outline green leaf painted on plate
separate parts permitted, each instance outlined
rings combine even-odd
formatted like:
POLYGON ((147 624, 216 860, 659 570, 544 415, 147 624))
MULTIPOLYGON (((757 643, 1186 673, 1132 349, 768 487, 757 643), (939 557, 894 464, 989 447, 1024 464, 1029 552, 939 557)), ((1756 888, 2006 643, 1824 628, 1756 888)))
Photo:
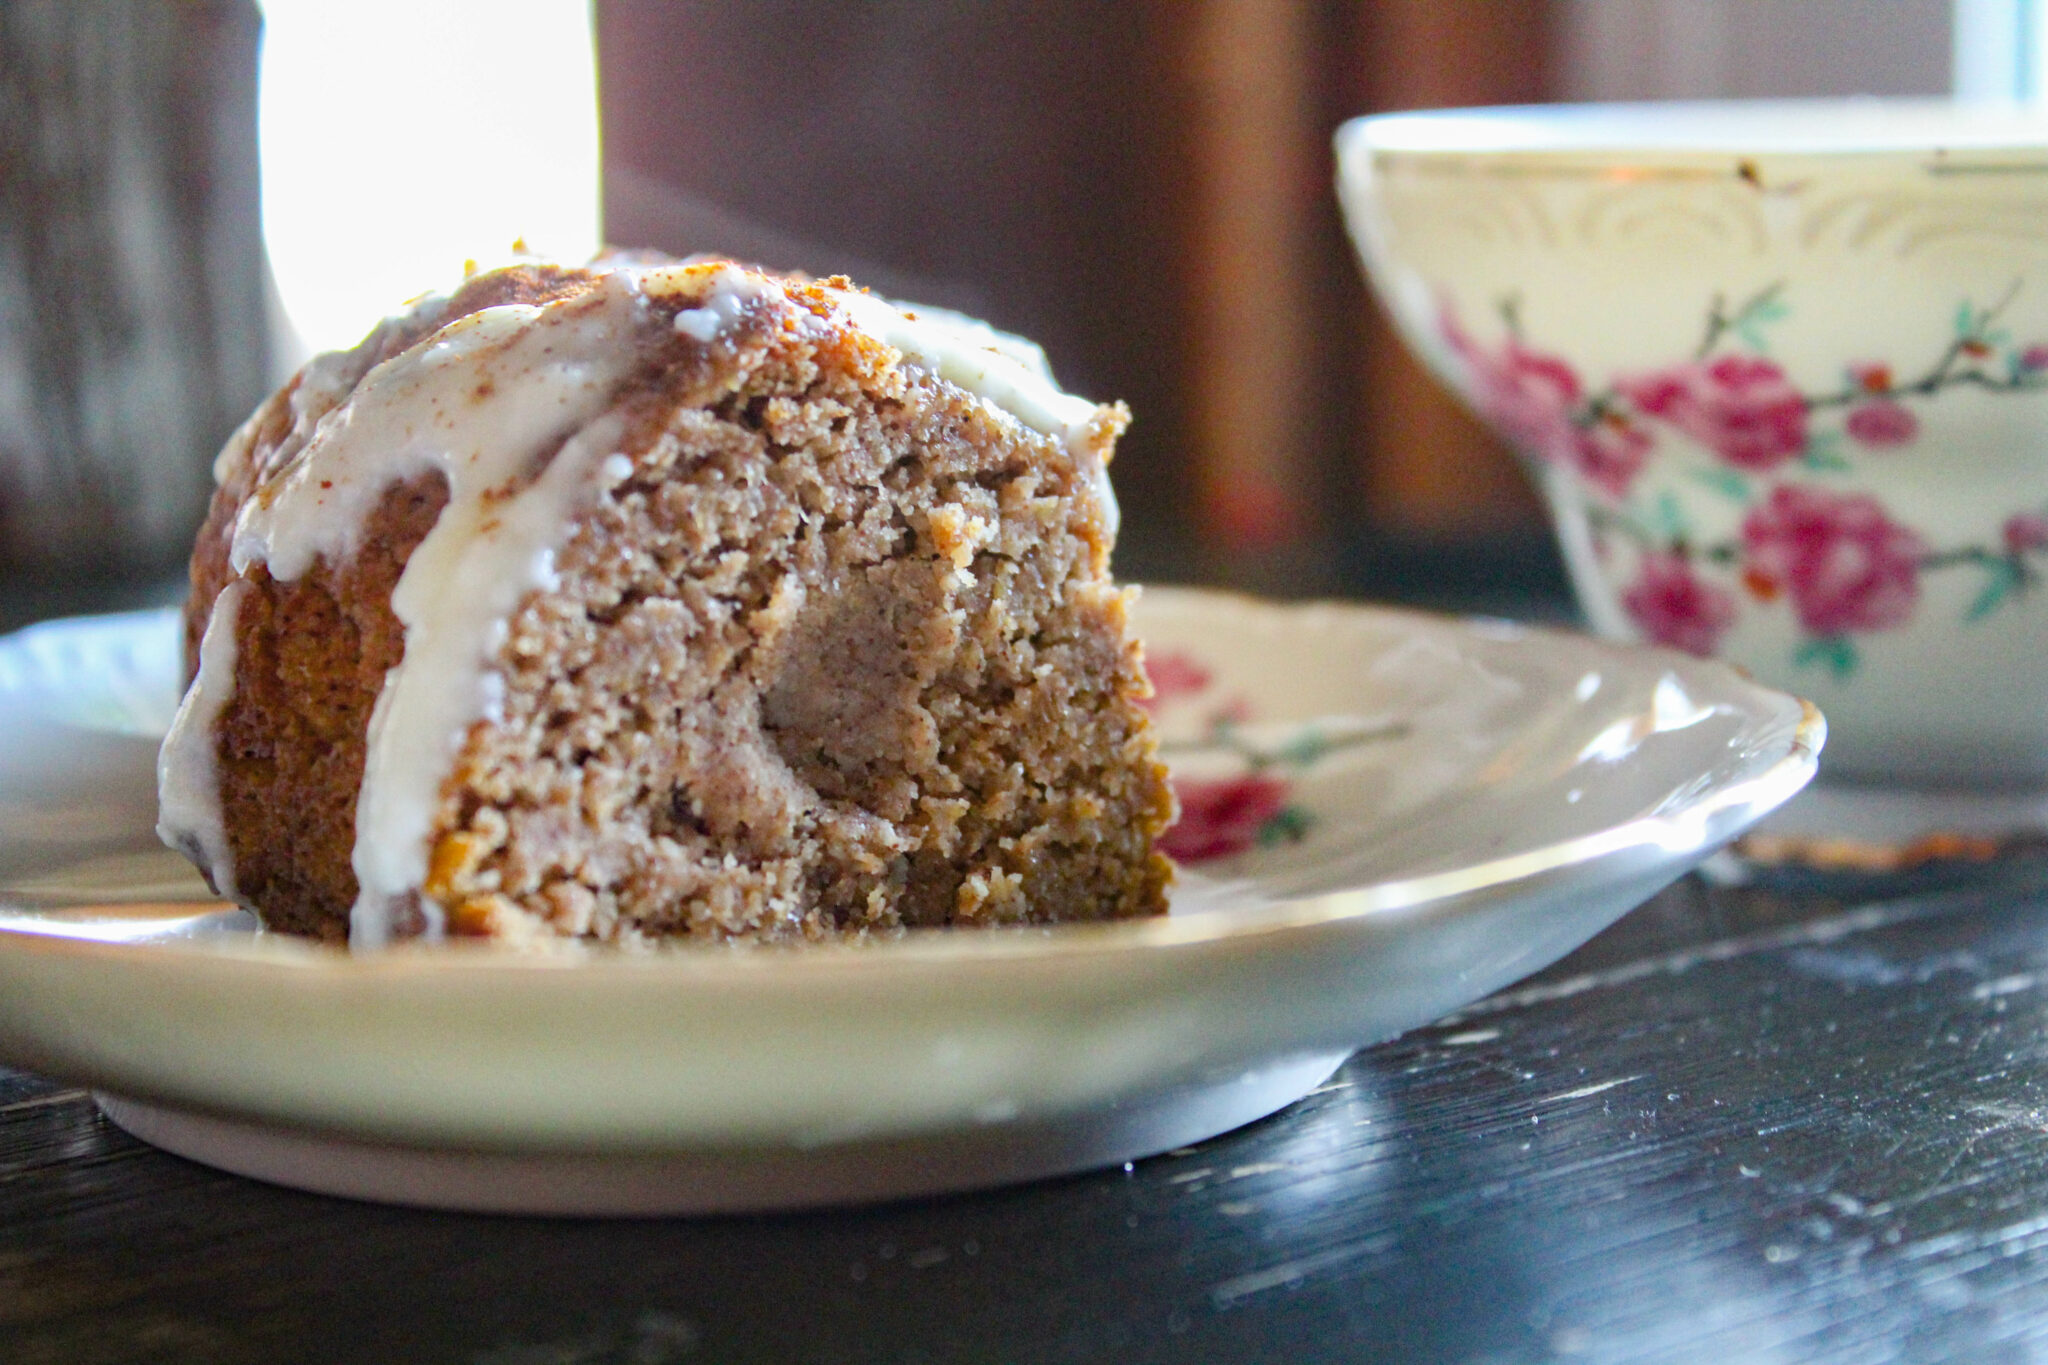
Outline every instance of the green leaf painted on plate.
POLYGON ((1751 487, 1748 479, 1735 470, 1719 466, 1694 471, 1692 477, 1707 488, 1740 504, 1747 505, 1751 498, 1751 487))
POLYGON ((1687 539, 1689 523, 1679 500, 1669 489, 1659 493, 1656 503, 1656 516, 1658 529, 1663 539, 1670 543, 1687 539))
POLYGON ((1285 842, 1297 843, 1306 837, 1313 823, 1312 817, 1300 807, 1291 805, 1283 808, 1262 824, 1258 832, 1257 841, 1260 846, 1269 847, 1285 842))
POLYGON ((1802 457, 1802 463, 1805 468, 1819 472, 1849 472, 1853 467, 1841 452, 1839 438, 1836 433, 1821 433, 1810 441, 1807 449, 1802 457))
POLYGON ((1852 640, 1842 636, 1811 637, 1800 645, 1793 655, 1794 664, 1799 667, 1824 666, 1836 680, 1846 680, 1854 675, 1860 661, 1852 640))
POLYGON ((1331 744, 1318 727, 1311 726, 1302 728, 1277 754, 1282 760, 1304 767, 1312 766, 1330 751, 1331 744))
POLYGON ((1965 620, 1973 622, 1984 619, 1998 609, 2013 591, 2022 585, 2022 572, 2019 566, 2010 559, 1998 558, 1985 561, 1988 580, 1965 614, 1965 620))

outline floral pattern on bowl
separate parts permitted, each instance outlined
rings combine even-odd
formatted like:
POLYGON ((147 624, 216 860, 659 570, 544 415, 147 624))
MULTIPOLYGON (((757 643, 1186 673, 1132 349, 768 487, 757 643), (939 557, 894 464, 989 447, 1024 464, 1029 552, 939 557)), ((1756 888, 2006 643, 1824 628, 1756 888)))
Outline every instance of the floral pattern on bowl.
POLYGON ((1770 354, 1771 328, 1793 314, 1787 288, 1779 281, 1732 306, 1719 294, 1708 305, 1703 332, 1689 356, 1590 383, 1564 359, 1526 341, 1515 298, 1501 300, 1505 339, 1491 348, 1474 339, 1447 302, 1439 308, 1439 332, 1478 412, 1530 459, 1569 470, 1593 492, 1586 513, 1596 554, 1607 561, 1618 539, 1634 550, 1634 577, 1620 586, 1620 605, 1646 639, 1710 656, 1744 610, 1790 610, 1801 634, 1790 661, 1848 681, 1860 667, 1856 637, 1905 626, 1919 610, 1923 575, 1961 569, 1984 576, 1964 620, 1981 621, 2041 582, 2036 558, 2048 552, 2048 507, 2020 507, 1967 543, 1940 545, 1879 498, 1850 488, 1864 461, 1895 459, 1920 441, 1924 407, 1958 386, 1996 395, 2048 391, 2048 340, 2014 337, 1999 321, 2021 284, 1986 306, 1965 298, 1955 309, 1953 331, 1915 371, 1878 357, 1850 362, 1836 388, 1802 391, 1770 354), (1710 539, 1667 484, 1646 495, 1641 475, 1666 450, 1706 459, 1688 472, 1691 485, 1738 514, 1736 533, 1710 539))
POLYGON ((1161 756, 1168 761, 1181 816, 1160 839, 1160 849, 1184 866, 1212 862, 1257 848, 1304 841, 1315 825, 1315 815, 1295 797, 1295 780, 1337 752, 1403 735, 1407 728, 1397 723, 1376 723, 1353 729, 1313 721, 1274 729, 1257 725, 1252 706, 1242 695, 1217 693, 1214 671, 1188 650, 1166 650, 1149 657, 1146 665, 1155 693, 1147 703, 1161 729, 1161 756))

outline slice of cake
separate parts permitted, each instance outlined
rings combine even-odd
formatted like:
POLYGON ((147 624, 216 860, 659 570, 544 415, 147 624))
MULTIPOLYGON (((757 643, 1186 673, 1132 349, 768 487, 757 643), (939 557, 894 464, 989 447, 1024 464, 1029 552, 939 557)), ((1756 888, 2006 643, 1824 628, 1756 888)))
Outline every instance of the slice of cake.
POLYGON ((957 316, 894 306, 847 284, 787 279, 721 261, 493 270, 384 323, 353 351, 318 357, 248 420, 216 462, 217 492, 195 553, 187 618, 190 685, 160 760, 161 834, 270 928, 369 946, 409 937, 576 938, 633 945, 674 938, 800 940, 917 926, 1102 919, 1160 913, 1171 866, 1154 845, 1174 806, 1139 699, 1148 691, 1108 560, 1118 516, 1104 469, 1128 413, 1061 393, 1034 347, 957 316))

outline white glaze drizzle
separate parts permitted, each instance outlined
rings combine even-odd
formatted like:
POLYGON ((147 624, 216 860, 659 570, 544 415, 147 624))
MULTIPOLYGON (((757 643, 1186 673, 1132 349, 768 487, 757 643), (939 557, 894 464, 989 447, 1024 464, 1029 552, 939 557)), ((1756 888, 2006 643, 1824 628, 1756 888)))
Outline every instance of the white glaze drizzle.
MULTIPOLYGON (((361 342, 347 350, 316 354, 301 367, 285 404, 293 420, 286 434, 265 457, 272 469, 281 469, 298 455, 317 429, 319 421, 346 399, 366 374, 388 334, 444 310, 450 298, 446 293, 427 293, 416 298, 398 312, 382 320, 361 342)), ((261 405, 227 442, 213 464, 213 475, 216 485, 227 482, 234 466, 254 439, 270 405, 261 405)))
MULTIPOLYGON (((619 385, 638 363, 650 339, 645 301, 632 275, 617 272, 588 294, 546 306, 505 305, 467 315, 366 374, 344 405, 322 417, 303 450, 245 505, 235 529, 230 561, 239 573, 262 562, 278 580, 296 579, 321 558, 339 562, 353 553, 364 522, 390 485, 435 470, 448 481, 448 503, 401 573, 391 604, 406 633, 403 660, 389 672, 370 719, 352 862, 360 890, 351 914, 351 945, 371 949, 389 941, 395 909, 425 881, 432 819, 446 773, 471 724, 492 714, 503 685, 487 664, 503 641, 509 616, 527 592, 554 585, 553 556, 581 503, 597 489, 621 433, 617 420, 602 420, 619 385), (566 442, 533 482, 509 497, 509 489, 557 440, 566 442)), ((422 898, 427 937, 442 933, 441 908, 422 898)))
MULTIPOLYGON (((674 330, 708 345, 739 321, 747 304, 765 297, 767 281, 728 266, 719 266, 710 287, 699 306, 678 310, 673 319, 674 330)), ((663 267, 640 267, 638 273, 644 288, 659 272, 662 284, 681 283, 675 278, 679 273, 687 277, 687 268, 663 267)))
MULTIPOLYGON (((897 350, 906 364, 934 375, 980 399, 1031 430, 1060 440, 1088 477, 1110 535, 1115 535, 1121 517, 1094 429, 1100 409, 1095 403, 1059 389, 1041 346, 954 310, 898 303, 857 290, 823 286, 825 294, 853 326, 897 350)), ((674 329, 708 344, 739 320, 747 304, 772 295, 788 297, 781 282, 722 262, 702 302, 675 314, 674 329)), ((702 289, 702 265, 619 266, 635 275, 653 296, 702 289)))
MULTIPOLYGON (((504 679, 487 665, 505 641, 510 615, 529 591, 557 587, 554 556, 578 507, 605 486, 599 473, 618 474, 613 462, 624 421, 608 412, 590 421, 564 444, 538 479, 515 498, 495 506, 457 491, 434 528, 415 550, 393 593, 393 611, 405 628, 405 657, 389 674, 371 715, 352 862, 361 889, 351 915, 351 943, 375 948, 389 939, 396 902, 427 880, 429 836, 443 781, 472 723, 501 716, 504 679)), ((443 931, 441 907, 422 895, 427 937, 436 939, 443 931)))
POLYGON ((1059 390, 1040 358, 1037 366, 1026 362, 1015 345, 999 345, 995 328, 934 309, 928 316, 899 308, 878 297, 849 290, 830 289, 832 301, 862 329, 903 353, 905 360, 1005 410, 1027 427, 1075 446, 1084 441, 1097 405, 1059 390))
POLYGON ((207 872, 218 894, 231 900, 237 897, 234 863, 220 804, 216 751, 218 722, 233 698, 237 649, 236 624, 246 582, 230 582, 215 598, 201 641, 197 674, 180 703, 159 753, 157 770, 159 802, 158 837, 184 853, 207 872))
POLYGON ((1099 410, 1097 404, 1059 389, 1040 346, 966 315, 918 305, 897 305, 873 295, 842 289, 829 289, 833 302, 860 328, 898 350, 906 361, 980 398, 1032 430, 1060 440, 1088 476, 1110 535, 1118 531, 1119 509, 1093 429, 1099 410))
MULTIPOLYGON (((616 266, 587 294, 545 306, 504 305, 462 317, 373 369, 368 364, 386 330, 447 300, 429 295, 351 350, 309 361, 289 402, 294 425, 266 462, 276 473, 244 506, 232 530, 231 563, 238 574, 262 563, 276 580, 295 580, 320 559, 341 563, 354 553, 367 516, 392 484, 435 470, 449 483, 449 501, 402 571, 392 602, 406 635, 403 660, 388 673, 370 719, 352 862, 361 890, 351 914, 351 947, 372 949, 389 941, 397 906, 418 894, 428 938, 444 933, 444 911, 423 895, 433 817, 447 773, 473 722, 498 715, 504 679, 490 667, 518 603, 531 591, 555 586, 554 556, 580 507, 630 475, 633 463, 617 449, 623 423, 610 409, 614 392, 658 338, 648 323, 647 295, 691 297, 673 318, 673 331, 712 345, 763 299, 788 297, 781 282, 730 264, 704 265, 616 266), (508 497, 507 490, 557 441, 560 449, 532 482, 508 497)), ((1099 451, 1096 405, 1057 389, 1039 348, 957 313, 900 308, 871 295, 830 288, 828 294, 853 325, 898 350, 905 361, 973 394, 1035 431, 1060 439, 1089 474, 1112 534, 1118 513, 1099 451)), ((234 872, 221 825, 211 741, 233 687, 233 623, 244 584, 236 581, 215 602, 196 678, 159 762, 165 838, 203 857, 228 895, 234 872)), ((222 479, 255 430, 245 424, 215 467, 222 479)))

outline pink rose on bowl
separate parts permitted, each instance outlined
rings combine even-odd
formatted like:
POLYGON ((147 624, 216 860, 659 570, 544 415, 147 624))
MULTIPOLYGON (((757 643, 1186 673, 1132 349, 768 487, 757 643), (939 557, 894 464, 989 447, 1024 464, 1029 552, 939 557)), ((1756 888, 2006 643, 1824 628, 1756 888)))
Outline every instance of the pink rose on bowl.
POLYGON ((1502 437, 1522 449, 1551 459, 1561 455, 1572 434, 1570 415, 1581 396, 1582 386, 1576 374, 1564 360, 1527 349, 1512 337, 1498 353, 1489 352, 1465 331, 1448 307, 1441 312, 1440 329, 1444 339, 1463 364, 1473 391, 1471 397, 1481 416, 1496 428, 1502 437))
POLYGON ((1570 413, 1582 391, 1575 374, 1564 361, 1512 344, 1480 368, 1480 404, 1483 412, 1513 441, 1547 456, 1555 456, 1571 439, 1570 413))
POLYGON ((1889 447, 1910 443, 1918 435, 1919 425, 1917 417, 1902 404, 1890 399, 1878 399, 1858 405, 1850 411, 1845 422, 1845 428, 1850 436, 1865 445, 1875 447, 1889 447))
POLYGON ((1775 362, 1753 356, 1725 355, 1711 362, 1692 362, 1656 373, 1620 381, 1619 390, 1644 413, 1666 422, 1714 451, 1729 464, 1751 471, 1766 471, 1802 453, 1807 443, 1807 403, 1775 362))
POLYGON ((1889 519, 1882 505, 1868 495, 1838 495, 1810 486, 1780 485, 1746 517, 1742 527, 1745 579, 1757 586, 1786 592, 1804 629, 1819 636, 1885 629, 1903 624, 1911 617, 1919 595, 1919 567, 1928 549, 1916 533, 1889 519))
POLYGON ((1289 790, 1286 782, 1254 774, 1226 780, 1176 779, 1173 785, 1181 807, 1180 819, 1158 840, 1160 849, 1181 863, 1195 863, 1237 854, 1254 846, 1264 825, 1285 809, 1289 790))
POLYGON ((1685 556, 1669 552, 1650 552, 1641 556, 1639 578, 1622 595, 1622 605, 1648 640, 1704 657, 1713 655, 1722 634, 1734 623, 1737 607, 1730 593, 1697 577, 1685 556))
POLYGON ((1572 468, 1589 482, 1616 499, 1623 498, 1646 462, 1652 443, 1648 434, 1619 414, 1597 415, 1584 426, 1574 420, 1584 397, 1583 383, 1565 360, 1527 348, 1512 337, 1499 352, 1488 352, 1470 337, 1447 309, 1440 322, 1444 337, 1467 368, 1475 408, 1502 438, 1528 455, 1572 468))
POLYGON ((1644 467, 1653 444, 1650 436, 1637 425, 1617 416, 1573 431, 1567 461, 1582 477, 1617 500, 1625 498, 1634 480, 1644 467))
POLYGON ((1581 395, 1580 381, 1564 361, 1512 344, 1496 355, 1473 352, 1471 372, 1476 386, 1475 402, 1482 416, 1510 443, 1545 458, 1555 459, 1567 453, 1573 434, 1569 414, 1581 395))

